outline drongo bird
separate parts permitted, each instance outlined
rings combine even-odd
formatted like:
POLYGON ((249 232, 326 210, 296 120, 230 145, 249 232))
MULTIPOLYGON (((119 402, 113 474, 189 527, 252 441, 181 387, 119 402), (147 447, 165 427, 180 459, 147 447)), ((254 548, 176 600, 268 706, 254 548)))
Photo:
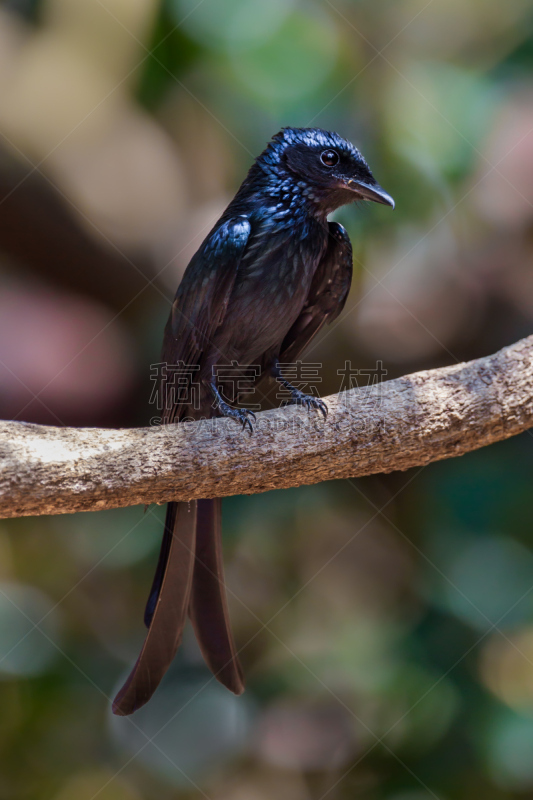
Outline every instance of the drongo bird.
MULTIPOLYGON (((328 414, 324 401, 300 392, 285 379, 279 364, 295 362, 321 328, 336 319, 342 310, 351 285, 352 255, 350 239, 342 226, 326 218, 339 207, 355 201, 369 200, 394 207, 393 199, 378 185, 358 148, 335 133, 317 129, 285 128, 276 135, 252 166, 240 189, 189 263, 174 301, 164 335, 162 362, 169 366, 161 381, 164 424, 216 416, 231 417, 252 432, 254 413, 228 403, 219 365, 237 364, 244 371, 253 364, 257 380, 269 376, 280 382, 295 403, 328 414), (172 365, 185 365, 191 386, 200 387, 195 395, 171 384, 172 365)), ((120 715, 129 715, 148 701, 168 668, 181 641, 186 618, 190 618, 206 663, 219 681, 237 695, 244 691, 244 680, 230 626, 224 586, 221 537, 221 499, 168 503, 161 553, 145 613, 147 636, 134 668, 114 700, 113 712, 120 715)))

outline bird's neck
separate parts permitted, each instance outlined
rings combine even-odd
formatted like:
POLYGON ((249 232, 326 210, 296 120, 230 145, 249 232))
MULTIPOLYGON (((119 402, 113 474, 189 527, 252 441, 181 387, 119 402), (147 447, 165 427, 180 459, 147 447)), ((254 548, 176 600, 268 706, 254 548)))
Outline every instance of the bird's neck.
POLYGON ((285 215, 289 219, 296 217, 312 217, 325 225, 327 215, 332 211, 323 193, 317 188, 313 187, 289 173, 270 172, 259 167, 250 174, 244 184, 248 184, 246 193, 250 196, 250 191, 261 206, 272 208, 280 217, 280 221, 285 215))

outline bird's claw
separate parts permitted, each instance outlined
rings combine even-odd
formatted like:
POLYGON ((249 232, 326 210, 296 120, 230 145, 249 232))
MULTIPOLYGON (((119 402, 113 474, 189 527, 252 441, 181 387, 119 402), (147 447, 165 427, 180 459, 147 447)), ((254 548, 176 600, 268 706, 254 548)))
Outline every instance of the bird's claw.
POLYGON ((253 421, 256 422, 256 416, 254 412, 248 409, 233 408, 224 402, 220 402, 217 407, 219 412, 222 416, 232 418, 241 423, 243 431, 248 426, 251 436, 254 431, 252 423, 248 417, 252 417, 253 421))
POLYGON ((242 423, 242 427, 243 431, 248 425, 251 436, 254 431, 253 426, 249 418, 250 415, 253 419, 255 423, 256 419, 256 416, 252 410, 246 409, 235 409, 238 413, 238 418, 242 423))
POLYGON ((320 411, 325 420, 328 414, 328 408, 322 399, 309 395, 305 394, 299 390, 295 389, 292 393, 292 398, 288 403, 307 407, 308 412, 312 408, 320 411))

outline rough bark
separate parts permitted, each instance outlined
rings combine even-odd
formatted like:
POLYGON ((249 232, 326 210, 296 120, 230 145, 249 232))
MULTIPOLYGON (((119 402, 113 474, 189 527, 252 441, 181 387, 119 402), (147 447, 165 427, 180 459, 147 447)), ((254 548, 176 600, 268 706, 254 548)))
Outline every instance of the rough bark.
POLYGON ((486 358, 431 371, 419 372, 366 389, 356 389, 325 398, 330 412, 325 422, 318 412, 291 407, 259 413, 253 437, 242 431, 233 420, 186 423, 171 426, 120 430, 58 428, 10 421, 0 422, 0 518, 94 510, 130 505, 263 492, 333 479, 400 470, 459 455, 516 434, 533 426, 533 335, 486 358))

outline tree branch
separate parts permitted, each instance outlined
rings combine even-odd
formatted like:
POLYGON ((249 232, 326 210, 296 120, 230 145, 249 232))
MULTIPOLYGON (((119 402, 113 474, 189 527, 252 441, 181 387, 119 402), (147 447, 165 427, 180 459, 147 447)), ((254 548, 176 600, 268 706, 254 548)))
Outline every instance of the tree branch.
POLYGON ((357 389, 325 398, 330 412, 325 422, 318 412, 291 407, 259 413, 253 437, 239 429, 233 420, 216 420, 158 427, 119 430, 58 428, 18 422, 0 422, 0 518, 94 510, 137 504, 262 492, 332 479, 403 470, 467 452, 514 435, 533 426, 533 335, 488 357, 445 368, 416 373, 366 389, 357 389))

